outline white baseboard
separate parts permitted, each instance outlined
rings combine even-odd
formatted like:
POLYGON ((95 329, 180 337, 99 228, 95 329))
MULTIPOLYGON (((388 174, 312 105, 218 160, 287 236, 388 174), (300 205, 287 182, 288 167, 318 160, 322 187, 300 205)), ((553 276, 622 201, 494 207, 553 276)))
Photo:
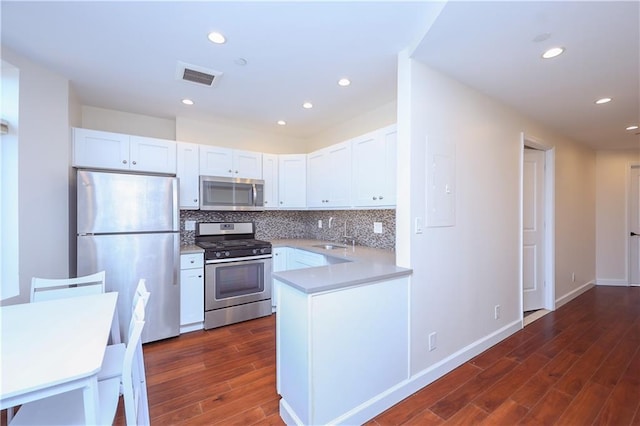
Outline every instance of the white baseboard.
POLYGON ((596 281, 596 285, 601 286, 629 286, 628 280, 624 279, 597 279, 596 281))
MULTIPOLYGON (((415 374, 408 379, 403 381, 398 384, 330 422, 333 425, 348 425, 363 424, 414 393, 496 344, 523 328, 521 320, 517 320, 465 347, 439 362, 415 374)), ((280 400, 280 416, 287 425, 301 424, 298 418, 285 401, 280 400)))
POLYGON ((556 309, 560 307, 582 294, 595 286, 594 282, 590 281, 565 295, 557 299, 556 300, 556 309))

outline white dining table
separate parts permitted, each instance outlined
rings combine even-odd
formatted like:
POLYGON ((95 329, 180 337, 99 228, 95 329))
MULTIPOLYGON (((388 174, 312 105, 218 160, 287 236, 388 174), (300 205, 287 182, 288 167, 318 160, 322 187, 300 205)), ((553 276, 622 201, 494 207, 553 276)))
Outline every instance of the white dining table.
POLYGON ((96 424, 98 416, 98 392, 97 375, 100 371, 116 308, 117 292, 75 297, 48 301, 5 306, 0 307, 0 410, 75 389, 83 389, 83 394, 86 424, 96 424))

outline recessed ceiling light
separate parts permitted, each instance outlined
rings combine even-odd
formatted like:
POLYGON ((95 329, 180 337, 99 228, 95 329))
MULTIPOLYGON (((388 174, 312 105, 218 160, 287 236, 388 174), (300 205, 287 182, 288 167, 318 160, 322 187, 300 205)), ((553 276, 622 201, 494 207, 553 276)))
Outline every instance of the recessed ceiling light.
POLYGON ((564 52, 566 48, 562 47, 554 47, 550 49, 549 49, 542 54, 542 58, 547 59, 553 58, 558 56, 564 52))
POLYGON ((195 103, 190 99, 182 99, 182 103, 186 105, 192 105, 195 103))
POLYGON ((313 104, 310 102, 304 102, 302 106, 304 107, 302 108, 309 109, 313 108, 313 104))
POLYGON ((342 78, 338 81, 338 85, 344 87, 349 86, 351 83, 352 82, 348 79, 346 78, 342 78))
POLYGON ((208 39, 212 42, 216 44, 223 44, 226 42, 226 38, 221 33, 217 32, 210 32, 208 35, 208 39))
POLYGON ((286 124, 287 123, 283 120, 279 120, 278 119, 277 124, 281 126, 285 126, 286 124))
POLYGON ((626 130, 630 131, 632 130, 636 130, 640 127, 637 125, 631 125, 626 128, 626 130))
POLYGON ((601 98, 595 101, 595 104, 601 105, 599 104, 605 104, 611 102, 612 100, 611 98, 605 97, 606 98, 601 98))

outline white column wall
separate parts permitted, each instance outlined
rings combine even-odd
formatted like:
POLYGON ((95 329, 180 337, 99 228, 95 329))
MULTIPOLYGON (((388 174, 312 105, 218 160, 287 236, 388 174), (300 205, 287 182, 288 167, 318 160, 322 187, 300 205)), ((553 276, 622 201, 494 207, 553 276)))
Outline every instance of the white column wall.
POLYGON ((520 227, 521 131, 556 148, 556 251, 557 261, 556 298, 571 297, 576 289, 595 278, 595 154, 591 149, 567 140, 527 119, 508 107, 433 70, 400 54, 399 71, 399 165, 406 170, 399 177, 399 188, 408 188, 408 197, 399 196, 397 215, 397 241, 410 247, 397 247, 398 264, 414 268, 411 285, 411 374, 425 372, 452 361, 459 362, 496 336, 520 328, 521 313, 520 268, 520 227), (425 228, 423 234, 414 234, 414 223, 417 215, 425 221, 425 148, 427 137, 430 142, 455 144, 456 223, 453 227, 425 228), (438 349, 428 352, 428 334, 437 332, 438 349), (575 271, 582 281, 572 282, 564 277, 566 269, 575 271), (501 318, 494 319, 494 305, 501 305, 501 318))
POLYGON ((640 165, 640 151, 636 150, 623 151, 598 151, 596 158, 596 266, 597 285, 628 285, 629 281, 628 252, 629 233, 628 224, 628 209, 629 171, 632 164, 640 165))
POLYGON ((31 278, 35 276, 56 277, 69 277, 69 173, 70 143, 69 120, 69 84, 66 79, 37 65, 2 46, 2 59, 18 67, 20 74, 19 99, 19 160, 18 167, 19 261, 20 295, 3 301, 2 305, 28 301, 31 278))

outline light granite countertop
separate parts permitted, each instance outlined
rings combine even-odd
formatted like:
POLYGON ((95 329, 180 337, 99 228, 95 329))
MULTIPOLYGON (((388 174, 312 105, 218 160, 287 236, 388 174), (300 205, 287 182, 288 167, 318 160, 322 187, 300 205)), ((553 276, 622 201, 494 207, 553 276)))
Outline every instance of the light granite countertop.
POLYGON ((194 244, 189 244, 191 245, 181 245, 180 248, 180 254, 204 253, 204 249, 194 244))
POLYGON ((298 239, 280 239, 271 241, 274 248, 281 247, 288 247, 301 249, 346 261, 345 262, 316 267, 277 272, 273 272, 273 277, 307 294, 350 287, 363 284, 389 280, 410 275, 413 270, 395 265, 395 252, 361 246, 350 246, 343 248, 330 250, 315 246, 325 244, 337 244, 335 243, 316 240, 298 239))

